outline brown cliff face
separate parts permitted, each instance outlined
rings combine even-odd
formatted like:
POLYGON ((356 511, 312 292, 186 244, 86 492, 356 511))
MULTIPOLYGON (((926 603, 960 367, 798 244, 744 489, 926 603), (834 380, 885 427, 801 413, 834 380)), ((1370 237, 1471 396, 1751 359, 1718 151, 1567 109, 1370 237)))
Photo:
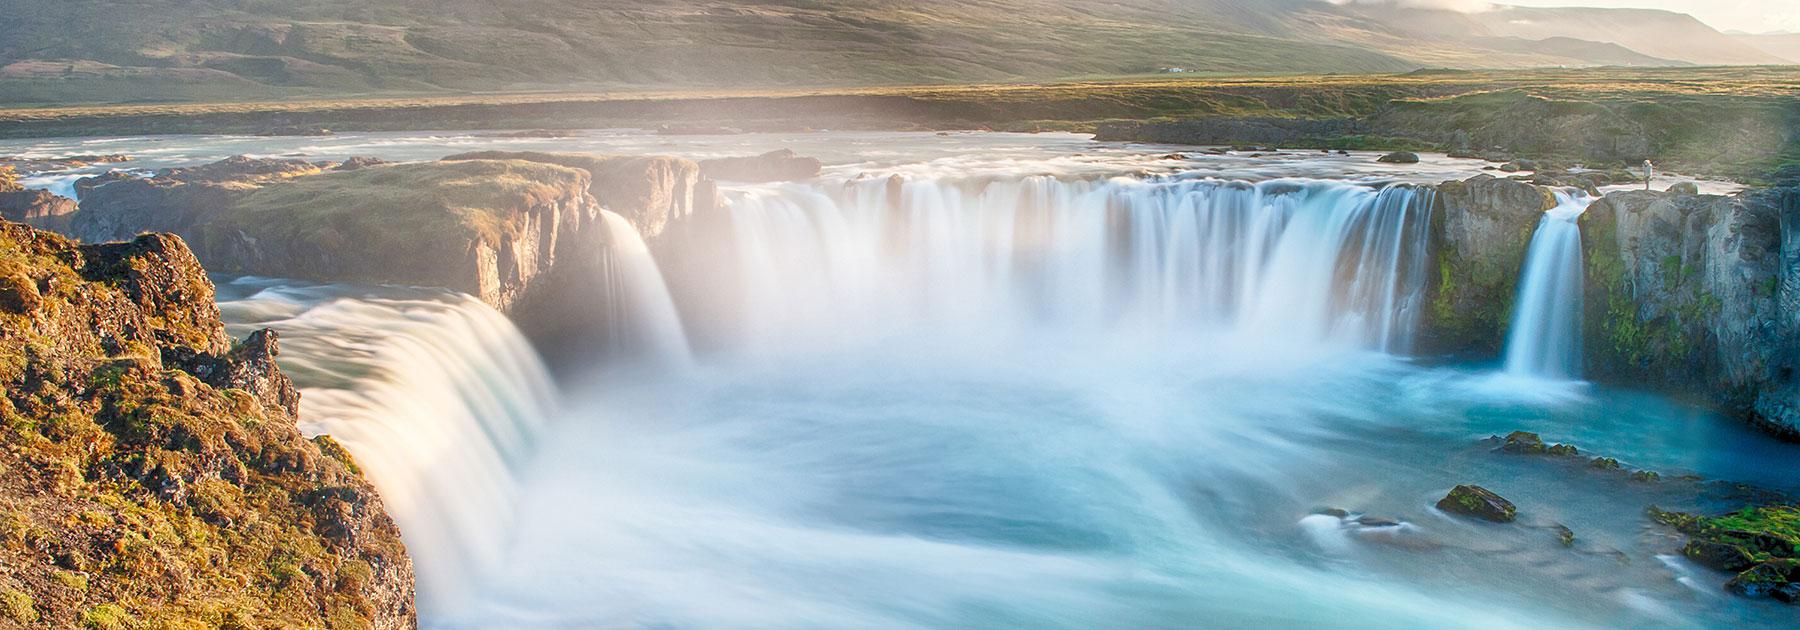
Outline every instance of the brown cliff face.
POLYGON ((295 427, 298 393, 273 361, 280 350, 274 334, 264 330, 237 344, 223 332, 210 284, 198 262, 177 237, 153 234, 125 243, 81 247, 62 237, 14 223, 0 223, 0 444, 0 598, 3 623, 47 627, 187 627, 413 627, 411 563, 380 499, 343 450, 326 438, 307 440, 295 427))
POLYGON ((602 207, 628 219, 646 240, 655 240, 672 222, 693 214, 710 210, 715 202, 714 184, 701 176, 700 165, 682 158, 619 156, 565 153, 486 151, 453 155, 442 159, 447 162, 470 160, 519 160, 562 166, 586 171, 591 177, 590 194, 602 207))
POLYGON ((0 193, 0 219, 28 224, 32 226, 55 231, 63 231, 68 229, 70 216, 77 211, 77 205, 75 201, 41 190, 21 190, 0 193))

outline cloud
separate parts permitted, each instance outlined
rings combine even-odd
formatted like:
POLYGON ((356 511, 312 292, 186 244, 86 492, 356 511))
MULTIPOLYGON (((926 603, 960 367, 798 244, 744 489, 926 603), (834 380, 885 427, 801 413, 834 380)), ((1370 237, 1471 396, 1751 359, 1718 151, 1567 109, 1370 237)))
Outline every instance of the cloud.
POLYGON ((1481 12, 1495 9, 1496 5, 1485 0, 1323 0, 1329 3, 1339 5, 1388 5, 1412 8, 1447 10, 1468 13, 1481 12))

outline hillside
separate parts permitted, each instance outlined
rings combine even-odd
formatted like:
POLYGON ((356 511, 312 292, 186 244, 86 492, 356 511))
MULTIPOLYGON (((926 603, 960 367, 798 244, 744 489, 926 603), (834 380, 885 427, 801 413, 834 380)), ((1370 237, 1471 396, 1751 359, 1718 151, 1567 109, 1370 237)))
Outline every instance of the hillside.
POLYGON ((1779 60, 1677 13, 1588 9, 1512 9, 1471 14, 1369 5, 1340 6, 1316 0, 1121 0, 1100 4, 1076 0, 842 0, 774 0, 759 2, 716 0, 379 0, 367 2, 348 0, 5 0, 0 9, 0 105, 242 100, 510 91, 841 86, 1023 81, 1153 74, 1175 70, 1216 75, 1391 72, 1427 67, 1505 67, 1773 63, 1779 60))
POLYGON ((1767 34, 1731 34, 1732 38, 1740 42, 1794 63, 1800 63, 1800 33, 1769 33, 1767 34))

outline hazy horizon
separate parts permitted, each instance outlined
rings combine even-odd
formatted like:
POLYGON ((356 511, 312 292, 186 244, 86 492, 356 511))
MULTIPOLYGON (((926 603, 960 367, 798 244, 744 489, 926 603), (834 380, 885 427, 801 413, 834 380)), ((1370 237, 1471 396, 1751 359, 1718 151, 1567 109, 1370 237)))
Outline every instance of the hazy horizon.
POLYGON ((1540 7, 1581 7, 1658 9, 1686 13, 1714 28, 1723 31, 1740 31, 1751 34, 1790 32, 1800 29, 1800 8, 1791 0, 1504 0, 1501 4, 1540 7))

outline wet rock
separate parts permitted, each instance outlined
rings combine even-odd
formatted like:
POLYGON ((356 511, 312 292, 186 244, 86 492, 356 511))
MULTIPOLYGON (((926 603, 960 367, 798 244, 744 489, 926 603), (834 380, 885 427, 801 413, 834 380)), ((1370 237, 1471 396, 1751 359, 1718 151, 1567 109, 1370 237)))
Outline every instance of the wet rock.
POLYGON ((1420 161, 1420 157, 1415 153, 1403 151, 1398 151, 1389 153, 1378 158, 1378 161, 1383 163, 1406 164, 1415 164, 1420 161))
POLYGON ((1660 481, 1660 474, 1654 471, 1644 470, 1637 470, 1630 472, 1629 479, 1636 482, 1643 482, 1648 483, 1660 481))
MULTIPOLYGON (((718 180, 757 183, 781 181, 797 181, 817 177, 823 168, 822 162, 815 158, 800 156, 788 149, 781 149, 755 156, 713 159, 699 162, 700 171, 703 176, 718 180)), ((1173 157, 1164 159, 1183 159, 1178 153, 1173 157)))
POLYGON ((1497 450, 1508 453, 1517 454, 1542 454, 1547 450, 1545 445, 1538 434, 1522 431, 1514 431, 1504 438, 1504 443, 1497 450))
POLYGON ((1529 240, 1544 212, 1556 204, 1550 190, 1522 182, 1481 174, 1465 180, 1437 185, 1432 228, 1441 247, 1435 248, 1434 269, 1428 274, 1427 301, 1423 314, 1420 344, 1422 351, 1499 353, 1509 321, 1509 306, 1515 298, 1518 270, 1522 268, 1529 240))
POLYGON ((1436 504, 1437 508, 1446 512, 1468 516, 1499 523, 1506 523, 1514 521, 1516 517, 1516 508, 1511 502, 1487 489, 1473 485, 1458 485, 1436 504))
POLYGON ((1523 431, 1515 431, 1507 436, 1497 451, 1512 454, 1530 455, 1573 456, 1578 454, 1578 450, 1574 445, 1560 444, 1546 445, 1537 434, 1523 431))
POLYGON ((1745 597, 1756 598, 1772 598, 1787 604, 1800 603, 1800 560, 1788 558, 1766 561, 1741 573, 1726 584, 1727 590, 1745 597))
POLYGON ((1369 528, 1380 528, 1399 527, 1403 525, 1400 521, 1388 518, 1362 515, 1350 520, 1350 522, 1362 527, 1369 528))
POLYGON ((1618 470, 1622 468, 1621 464, 1617 459, 1610 457, 1596 457, 1589 461, 1589 467, 1601 470, 1618 470))
POLYGON ((1670 186, 1667 191, 1669 194, 1684 195, 1696 195, 1700 194, 1697 184, 1693 182, 1679 182, 1670 186))
POLYGON ((1728 408, 1745 410, 1753 423, 1777 435, 1800 436, 1792 429, 1800 400, 1800 229, 1800 194, 1790 191, 1749 191, 1733 196, 1680 194, 1635 190, 1610 193, 1590 206, 1580 219, 1587 273, 1584 289, 1584 352, 1589 376, 1598 380, 1666 388, 1709 396, 1728 408))
POLYGON ((1535 160, 1519 159, 1504 164, 1500 166, 1500 170, 1507 172, 1536 171, 1541 167, 1535 160))
POLYGON ((1560 524, 1556 524, 1551 527, 1556 535, 1559 542, 1565 547, 1573 547, 1576 537, 1573 531, 1565 525, 1560 524))
POLYGON ((1348 518, 1350 514, 1348 511, 1340 508, 1318 508, 1310 513, 1317 515, 1324 515, 1331 516, 1342 519, 1348 518))
POLYGON ((1690 540, 1682 550, 1684 556, 1700 565, 1717 570, 1733 572, 1743 571, 1758 563, 1742 546, 1706 540, 1690 540))

